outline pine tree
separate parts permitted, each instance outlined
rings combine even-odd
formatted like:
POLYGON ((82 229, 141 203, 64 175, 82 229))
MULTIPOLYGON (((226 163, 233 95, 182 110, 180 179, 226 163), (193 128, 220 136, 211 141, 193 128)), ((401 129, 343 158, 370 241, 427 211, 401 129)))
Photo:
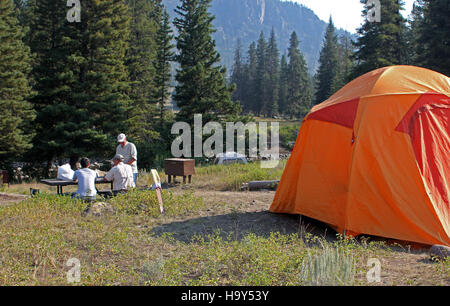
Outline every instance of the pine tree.
POLYGON ((40 1, 38 0, 13 0, 16 12, 16 15, 18 19, 21 26, 24 27, 28 26, 28 22, 32 17, 33 8, 35 7, 36 3, 36 1, 40 1))
POLYGON ((156 70, 155 83, 156 102, 157 102, 159 109, 160 125, 160 129, 162 129, 164 125, 166 116, 165 109, 165 105, 167 100, 170 96, 171 68, 171 62, 173 61, 174 55, 173 50, 174 46, 172 43, 173 37, 169 19, 169 15, 162 4, 160 4, 160 14, 159 27, 156 38, 157 56, 154 65, 156 70))
POLYGON ((71 31, 75 30, 73 26, 66 21, 67 8, 64 3, 55 3, 50 0, 41 0, 34 3, 30 7, 33 18, 28 20, 30 29, 29 36, 31 50, 35 57, 35 63, 33 67, 34 88, 37 95, 31 100, 37 115, 35 123, 36 135, 33 140, 34 146, 27 159, 31 160, 46 161, 50 167, 54 158, 64 156, 66 152, 71 155, 71 149, 77 145, 71 142, 72 133, 81 133, 76 127, 78 118, 82 115, 80 110, 72 104, 72 88, 76 81, 76 66, 69 59, 73 51, 77 49, 78 43, 71 38, 71 31))
POLYGON ((408 60, 407 63, 413 65, 417 65, 418 61, 417 56, 418 52, 423 53, 423 45, 419 41, 420 34, 419 31, 423 21, 423 9, 424 5, 423 0, 417 0, 413 3, 413 7, 411 13, 408 17, 408 28, 406 33, 407 37, 407 56, 408 60))
POLYGON ((25 34, 23 40, 26 45, 30 46, 31 42, 30 31, 31 26, 31 22, 33 19, 33 13, 35 10, 37 0, 14 0, 16 8, 16 15, 23 30, 25 34))
POLYGON ((338 49, 339 67, 339 71, 335 87, 338 90, 344 86, 344 85, 350 81, 349 79, 354 67, 353 55, 355 51, 352 42, 351 38, 345 35, 341 35, 338 40, 338 49))
POLYGON ((416 49, 416 60, 417 64, 426 68, 431 69, 449 76, 450 74, 450 22, 449 18, 450 14, 450 0, 423 0, 423 7, 420 8, 423 10, 423 20, 418 21, 419 25, 417 31, 418 35, 418 39, 415 45, 416 49))
POLYGON ((128 45, 130 32, 129 27, 129 15, 127 5, 121 0, 93 0, 83 2, 81 23, 74 23, 80 32, 78 38, 80 54, 79 60, 80 64, 77 84, 74 88, 74 103, 77 107, 88 111, 81 124, 89 127, 89 133, 79 140, 81 145, 78 152, 101 155, 110 153, 115 146, 117 134, 124 131, 126 127, 127 111, 130 106, 128 74, 125 64, 125 56, 128 45))
POLYGON ((38 113, 37 124, 38 133, 34 140, 37 149, 32 154, 38 158, 49 161, 56 157, 70 157, 72 164, 82 155, 95 156, 110 155, 114 147, 117 134, 125 130, 129 100, 128 72, 124 64, 125 51, 128 47, 129 31, 129 17, 126 4, 119 0, 89 0, 83 1, 81 22, 69 23, 66 18, 67 10, 65 1, 56 3, 52 0, 41 0, 36 2, 31 23, 32 50, 36 55, 36 64, 33 72, 36 82, 37 95, 33 102, 38 113))
POLYGON ((0 107, 1 111, 0 116, 0 156, 3 163, 10 158, 15 157, 27 150, 31 148, 32 126, 31 122, 34 118, 34 113, 28 99, 32 93, 29 82, 30 64, 30 50, 23 42, 24 33, 19 23, 15 13, 12 0, 0 0, 0 107))
POLYGON ((319 63, 319 68, 317 74, 317 85, 316 100, 315 104, 318 104, 326 100, 338 90, 337 86, 339 83, 338 76, 339 78, 339 69, 338 46, 338 40, 331 16, 329 22, 325 35, 323 47, 320 54, 319 63))
POLYGON ((180 16, 174 19, 174 24, 178 30, 177 43, 177 48, 180 54, 176 57, 179 65, 176 76, 177 85, 174 97, 180 110, 177 116, 178 120, 193 124, 194 114, 203 114, 203 121, 220 121, 229 116, 237 116, 240 111, 239 105, 232 102, 231 93, 234 89, 226 84, 225 77, 226 69, 219 65, 220 57, 215 48, 215 42, 211 36, 214 31, 212 23, 214 18, 208 11, 211 0, 181 0, 175 12, 180 16))
POLYGON ((288 105, 287 101, 288 85, 288 65, 286 57, 286 55, 281 56, 280 68, 280 72, 279 91, 279 113, 284 115, 287 114, 287 105, 288 105))
POLYGON ((247 63, 245 67, 245 87, 246 89, 244 95, 244 108, 246 112, 251 112, 256 113, 258 101, 258 97, 256 89, 257 63, 257 58, 256 43, 252 42, 249 47, 248 52, 248 56, 247 63))
MULTIPOLYGON (((380 0, 381 4, 381 22, 373 22, 366 18, 366 21, 358 31, 359 36, 355 44, 357 50, 354 55, 356 61, 356 65, 351 77, 355 78, 372 70, 386 66, 404 64, 407 56, 407 48, 405 39, 406 29, 405 21, 400 12, 404 3, 400 0, 380 0)), ((367 0, 360 0, 364 5, 363 16, 367 16, 368 12, 372 7, 367 5, 367 0)))
POLYGON ((257 95, 256 99, 255 111, 258 116, 261 116, 269 103, 269 88, 267 88, 269 81, 269 77, 267 68, 268 64, 267 48, 267 42, 265 39, 264 34, 261 30, 260 36, 257 42, 256 52, 257 56, 257 62, 255 84, 255 91, 257 95))
POLYGON ((288 80, 287 85, 288 89, 287 100, 287 112, 291 118, 304 116, 309 110, 311 106, 311 82, 308 73, 307 65, 303 55, 298 48, 299 42, 296 32, 293 32, 290 39, 290 45, 288 51, 289 60, 288 71, 288 80))
POLYGON ((155 132, 155 119, 159 113, 158 108, 157 101, 154 97, 156 68, 153 63, 156 61, 156 48, 159 47, 156 42, 156 33, 158 29, 158 22, 159 6, 152 0, 127 0, 130 16, 130 34, 125 64, 129 73, 130 88, 129 95, 131 102, 128 115, 128 124, 129 128, 128 133, 134 136, 134 140, 139 143, 147 143, 152 141, 159 136, 155 132))
POLYGON ((232 96, 233 101, 238 101, 243 102, 243 91, 245 90, 244 83, 244 65, 242 57, 242 46, 241 41, 242 40, 238 39, 235 51, 234 57, 234 61, 231 78, 231 83, 236 85, 236 89, 232 96))
POLYGON ((279 111, 278 98, 279 100, 279 86, 280 68, 279 51, 277 46, 275 33, 273 28, 270 36, 267 51, 267 65, 268 81, 267 85, 268 91, 268 103, 264 111, 267 116, 272 117, 278 115, 279 111))

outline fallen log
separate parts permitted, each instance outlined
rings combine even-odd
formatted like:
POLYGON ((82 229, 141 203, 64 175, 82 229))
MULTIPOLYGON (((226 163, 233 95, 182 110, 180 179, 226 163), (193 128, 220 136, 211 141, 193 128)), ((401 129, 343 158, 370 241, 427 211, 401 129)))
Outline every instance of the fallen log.
POLYGON ((269 181, 252 181, 243 185, 241 189, 246 189, 252 191, 265 189, 270 190, 275 190, 277 187, 280 181, 278 180, 273 180, 269 181))

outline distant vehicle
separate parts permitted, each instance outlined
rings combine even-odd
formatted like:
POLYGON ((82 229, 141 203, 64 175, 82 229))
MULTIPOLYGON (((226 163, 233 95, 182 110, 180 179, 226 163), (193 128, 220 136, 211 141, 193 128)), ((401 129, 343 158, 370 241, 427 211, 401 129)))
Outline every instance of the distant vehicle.
POLYGON ((225 153, 221 153, 217 155, 214 161, 215 166, 216 165, 224 165, 237 163, 246 164, 248 162, 245 156, 236 152, 227 152, 225 153))

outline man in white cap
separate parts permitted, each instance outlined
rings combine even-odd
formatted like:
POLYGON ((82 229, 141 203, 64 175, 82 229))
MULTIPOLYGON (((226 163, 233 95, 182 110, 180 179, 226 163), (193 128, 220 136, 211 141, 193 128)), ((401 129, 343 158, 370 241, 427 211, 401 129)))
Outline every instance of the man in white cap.
POLYGON ((127 138, 125 134, 119 134, 117 140, 119 144, 116 149, 116 154, 119 154, 123 156, 124 160, 123 159, 124 164, 127 164, 131 166, 133 174, 134 182, 135 185, 137 185, 138 170, 137 165, 137 153, 136 146, 132 143, 127 141, 127 138))
POLYGON ((113 194, 115 195, 126 192, 135 187, 133 175, 131 166, 123 163, 123 156, 119 154, 116 154, 113 159, 114 167, 105 175, 104 180, 113 182, 113 194))

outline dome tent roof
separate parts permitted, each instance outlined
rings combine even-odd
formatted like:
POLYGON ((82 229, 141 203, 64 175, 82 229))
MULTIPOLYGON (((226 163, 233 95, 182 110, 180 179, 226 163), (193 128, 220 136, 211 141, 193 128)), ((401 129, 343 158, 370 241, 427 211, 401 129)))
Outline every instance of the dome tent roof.
POLYGON ((349 83, 326 101, 314 107, 302 124, 294 149, 283 174, 270 210, 274 212, 300 214, 323 221, 342 233, 367 234, 428 244, 441 244, 450 245, 450 210, 449 206, 450 156, 450 79, 444 75, 422 68, 407 66, 392 66, 371 71, 349 83))

